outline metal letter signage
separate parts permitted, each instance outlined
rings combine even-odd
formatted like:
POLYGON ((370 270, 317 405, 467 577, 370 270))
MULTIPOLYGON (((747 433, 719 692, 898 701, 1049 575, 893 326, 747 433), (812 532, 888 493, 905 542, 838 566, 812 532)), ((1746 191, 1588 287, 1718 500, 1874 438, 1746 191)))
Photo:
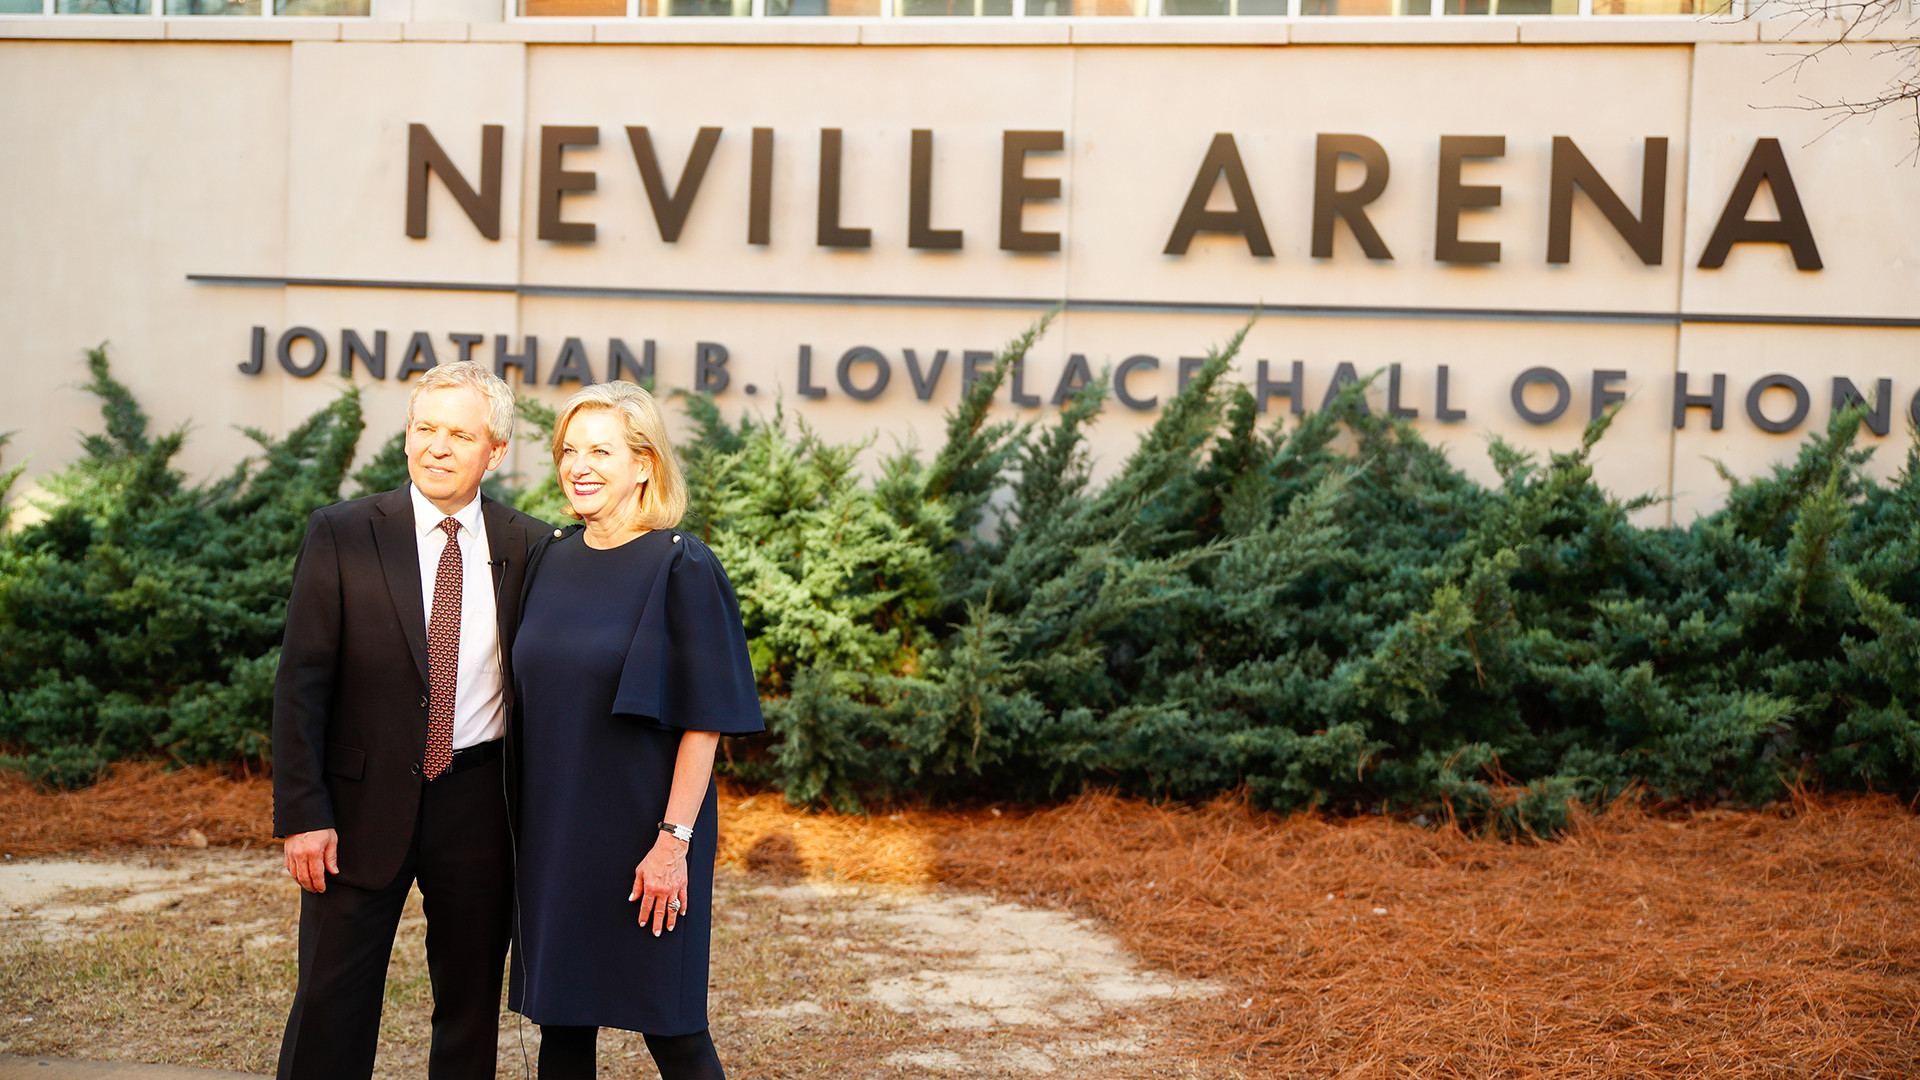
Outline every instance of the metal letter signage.
POLYGON ((481 184, 477 193, 423 123, 409 124, 409 158, 407 171, 406 236, 424 240, 428 234, 428 176, 435 172, 470 220, 485 238, 497 241, 500 237, 502 185, 503 126, 495 124, 482 125, 481 184))

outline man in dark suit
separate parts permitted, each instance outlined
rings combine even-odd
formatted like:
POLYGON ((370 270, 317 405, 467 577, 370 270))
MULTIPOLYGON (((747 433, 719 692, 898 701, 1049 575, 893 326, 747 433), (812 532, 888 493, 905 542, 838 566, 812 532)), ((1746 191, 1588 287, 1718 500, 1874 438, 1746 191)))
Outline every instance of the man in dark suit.
POLYGON ((327 507, 313 513, 294 575, 273 706, 275 833, 284 838, 287 870, 302 887, 298 981, 278 1064, 280 1080, 350 1080, 372 1072, 388 961, 405 900, 416 880, 423 895, 433 1004, 430 1080, 478 1080, 496 1075, 499 997, 512 908, 512 856, 503 750, 512 704, 511 651, 527 554, 547 525, 479 495, 482 478, 503 461, 512 432, 514 397, 506 384, 476 363, 435 366, 412 389, 405 440, 411 482, 400 489, 327 507))

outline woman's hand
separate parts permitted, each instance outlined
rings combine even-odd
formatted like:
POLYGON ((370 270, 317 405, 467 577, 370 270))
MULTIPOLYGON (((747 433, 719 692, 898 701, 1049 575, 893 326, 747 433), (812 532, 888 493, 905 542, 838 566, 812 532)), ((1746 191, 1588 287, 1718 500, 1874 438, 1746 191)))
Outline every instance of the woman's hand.
MULTIPOLYGON (((644 929, 651 920, 654 936, 673 929, 688 905, 687 843, 662 830, 650 852, 636 868, 635 882, 628 901, 639 901, 639 923, 644 929)), ((682 732, 663 822, 696 823, 711 784, 713 758, 720 738, 718 732, 682 732)))
POLYGON ((628 901, 639 901, 638 923, 643 929, 651 922, 653 935, 658 937, 663 929, 673 931, 680 915, 684 914, 688 900, 687 844, 662 831, 651 851, 636 867, 634 885, 628 901))

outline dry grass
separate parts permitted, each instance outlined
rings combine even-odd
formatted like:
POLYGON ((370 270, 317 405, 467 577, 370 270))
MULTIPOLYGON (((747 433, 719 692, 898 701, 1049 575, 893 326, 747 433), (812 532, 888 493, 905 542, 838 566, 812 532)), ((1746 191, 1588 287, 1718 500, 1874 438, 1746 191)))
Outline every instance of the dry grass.
MULTIPOLYGON (((1182 810, 1095 795, 1032 814, 905 812, 874 819, 800 813, 774 796, 723 791, 722 866, 767 877, 910 885, 936 882, 1096 915, 1147 963, 1237 986, 1233 999, 1171 1005, 1158 1017, 1162 1030, 1186 1034, 1173 1056, 1182 1074, 1217 1077, 1920 1077, 1920 819, 1890 799, 1807 800, 1773 812, 1712 811, 1681 817, 1618 807, 1550 843, 1511 844, 1377 818, 1346 821, 1258 814, 1231 800, 1182 810)), ((873 970, 834 959, 817 937, 744 932, 785 915, 778 890, 737 889, 746 922, 717 929, 715 1015, 758 1001, 818 1000, 828 1015, 739 1027, 725 1049, 741 1076, 893 1075, 866 1067, 905 1037, 897 1017, 856 1005, 850 987, 873 970)), ((196 826, 216 845, 266 840, 267 785, 261 780, 131 769, 89 791, 55 797, 0 782, 0 850, 23 856, 127 844, 176 845, 196 826)), ((190 987, 231 977, 210 967, 183 971, 156 986, 190 987)))
MULTIPOLYGON (((297 891, 270 853, 162 852, 150 863, 193 871, 176 898, 156 910, 112 911, 110 890, 88 890, 72 899, 109 907, 105 914, 82 918, 60 935, 36 936, 34 922, 1 924, 8 932, 0 940, 0 1005, 7 1020, 0 1029, 0 1053, 61 1055, 89 1060, 160 1062, 271 1075, 296 976, 297 891)), ((389 967, 376 1076, 392 1080, 425 1075, 431 998, 424 953, 424 920, 417 891, 409 899, 389 967)))
MULTIPOLYGON (((295 889, 283 879, 255 871, 215 891, 185 892, 161 910, 111 913, 90 919, 74 933, 41 938, 33 921, 0 922, 0 1010, 0 1053, 70 1055, 95 1060, 156 1061, 270 1074, 277 1046, 258 1036, 284 1025, 295 973, 291 938, 296 921, 295 889)), ((258 866, 268 857, 162 853, 150 861, 172 869, 188 863, 201 870, 190 882, 244 862, 258 866)), ((115 898, 97 890, 74 898, 80 901, 109 901, 115 898)), ((389 1011, 406 1016, 405 1005, 389 1011)), ((394 988, 405 997, 404 980, 394 988)))
MULTIPOLYGON (((270 853, 162 852, 161 865, 204 868, 185 887, 221 882, 208 892, 187 892, 161 909, 113 911, 119 892, 102 888, 66 898, 102 910, 42 935, 47 925, 32 918, 0 922, 0 1054, 47 1055, 106 1061, 148 1061, 271 1074, 294 980, 294 896, 270 853)), ((866 987, 874 978, 906 978, 938 956, 897 948, 891 931, 871 917, 872 898, 854 890, 783 887, 727 871, 717 880, 711 1006, 720 1053, 734 1076, 786 1080, 906 1080, 926 1073, 899 1052, 942 1053, 981 1062, 966 1074, 978 1080, 1014 1080, 1027 1074, 1004 1067, 1037 1033, 1019 1030, 933 1031, 875 1000, 866 987)), ((389 969, 375 1078, 398 1080, 425 1075, 431 1002, 423 946, 423 925, 417 893, 410 899, 389 969)), ((498 1075, 529 1077, 539 1049, 540 1029, 503 1010, 498 1075)), ((606 1030, 599 1045, 603 1076, 652 1077, 642 1037, 606 1030)), ((1172 1075, 1219 1079, 1217 1072, 1161 1070, 1159 1059, 1126 1060, 1101 1072, 1118 1080, 1161 1080, 1172 1075)), ((1041 1039, 1100 1037, 1091 1023, 1039 1033, 1041 1039)))
MULTIPOLYGON (((270 854, 161 853, 164 867, 200 866, 178 898, 153 911, 112 911, 110 890, 92 890, 69 899, 108 908, 59 934, 41 935, 34 921, 0 922, 0 1053, 159 1062, 271 1075, 295 980, 296 893, 270 854), (195 886, 216 875, 225 880, 216 889, 194 893, 195 886)), ((856 897, 797 897, 727 874, 719 882, 712 1006, 721 1053, 740 1076, 819 1080, 847 1077, 846 1060, 877 1059, 909 1038, 911 1022, 868 999, 859 989, 877 973, 899 974, 906 965, 858 921, 832 917, 856 897), (751 1011, 801 1000, 827 1003, 822 1012, 756 1018, 751 1011), (806 933, 800 919, 832 928, 832 945, 806 933)), ((404 1080, 425 1075, 431 1002, 418 891, 410 897, 389 968, 375 1077, 404 1080)), ((502 1011, 500 1075, 525 1076, 538 1052, 539 1028, 502 1011)), ((601 1056, 608 1076, 651 1075, 640 1036, 610 1031, 603 1034, 601 1056)))

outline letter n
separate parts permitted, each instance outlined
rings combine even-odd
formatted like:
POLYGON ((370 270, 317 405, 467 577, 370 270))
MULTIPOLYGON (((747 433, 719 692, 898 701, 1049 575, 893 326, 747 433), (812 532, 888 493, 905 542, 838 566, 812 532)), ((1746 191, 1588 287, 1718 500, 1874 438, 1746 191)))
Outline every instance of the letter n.
POLYGON ((489 240, 499 241, 502 193, 503 127, 491 124, 482 126, 481 183, 477 193, 424 124, 414 123, 409 125, 406 235, 423 240, 428 234, 428 179, 430 173, 437 173, 448 191, 482 235, 489 240))
POLYGON ((1661 265, 1664 229, 1668 142, 1665 137, 1649 137, 1644 146, 1641 185, 1641 213, 1636 217, 1569 136, 1555 136, 1552 141, 1547 258, 1549 265, 1570 263, 1574 190, 1584 191, 1598 210, 1646 266, 1661 265))

